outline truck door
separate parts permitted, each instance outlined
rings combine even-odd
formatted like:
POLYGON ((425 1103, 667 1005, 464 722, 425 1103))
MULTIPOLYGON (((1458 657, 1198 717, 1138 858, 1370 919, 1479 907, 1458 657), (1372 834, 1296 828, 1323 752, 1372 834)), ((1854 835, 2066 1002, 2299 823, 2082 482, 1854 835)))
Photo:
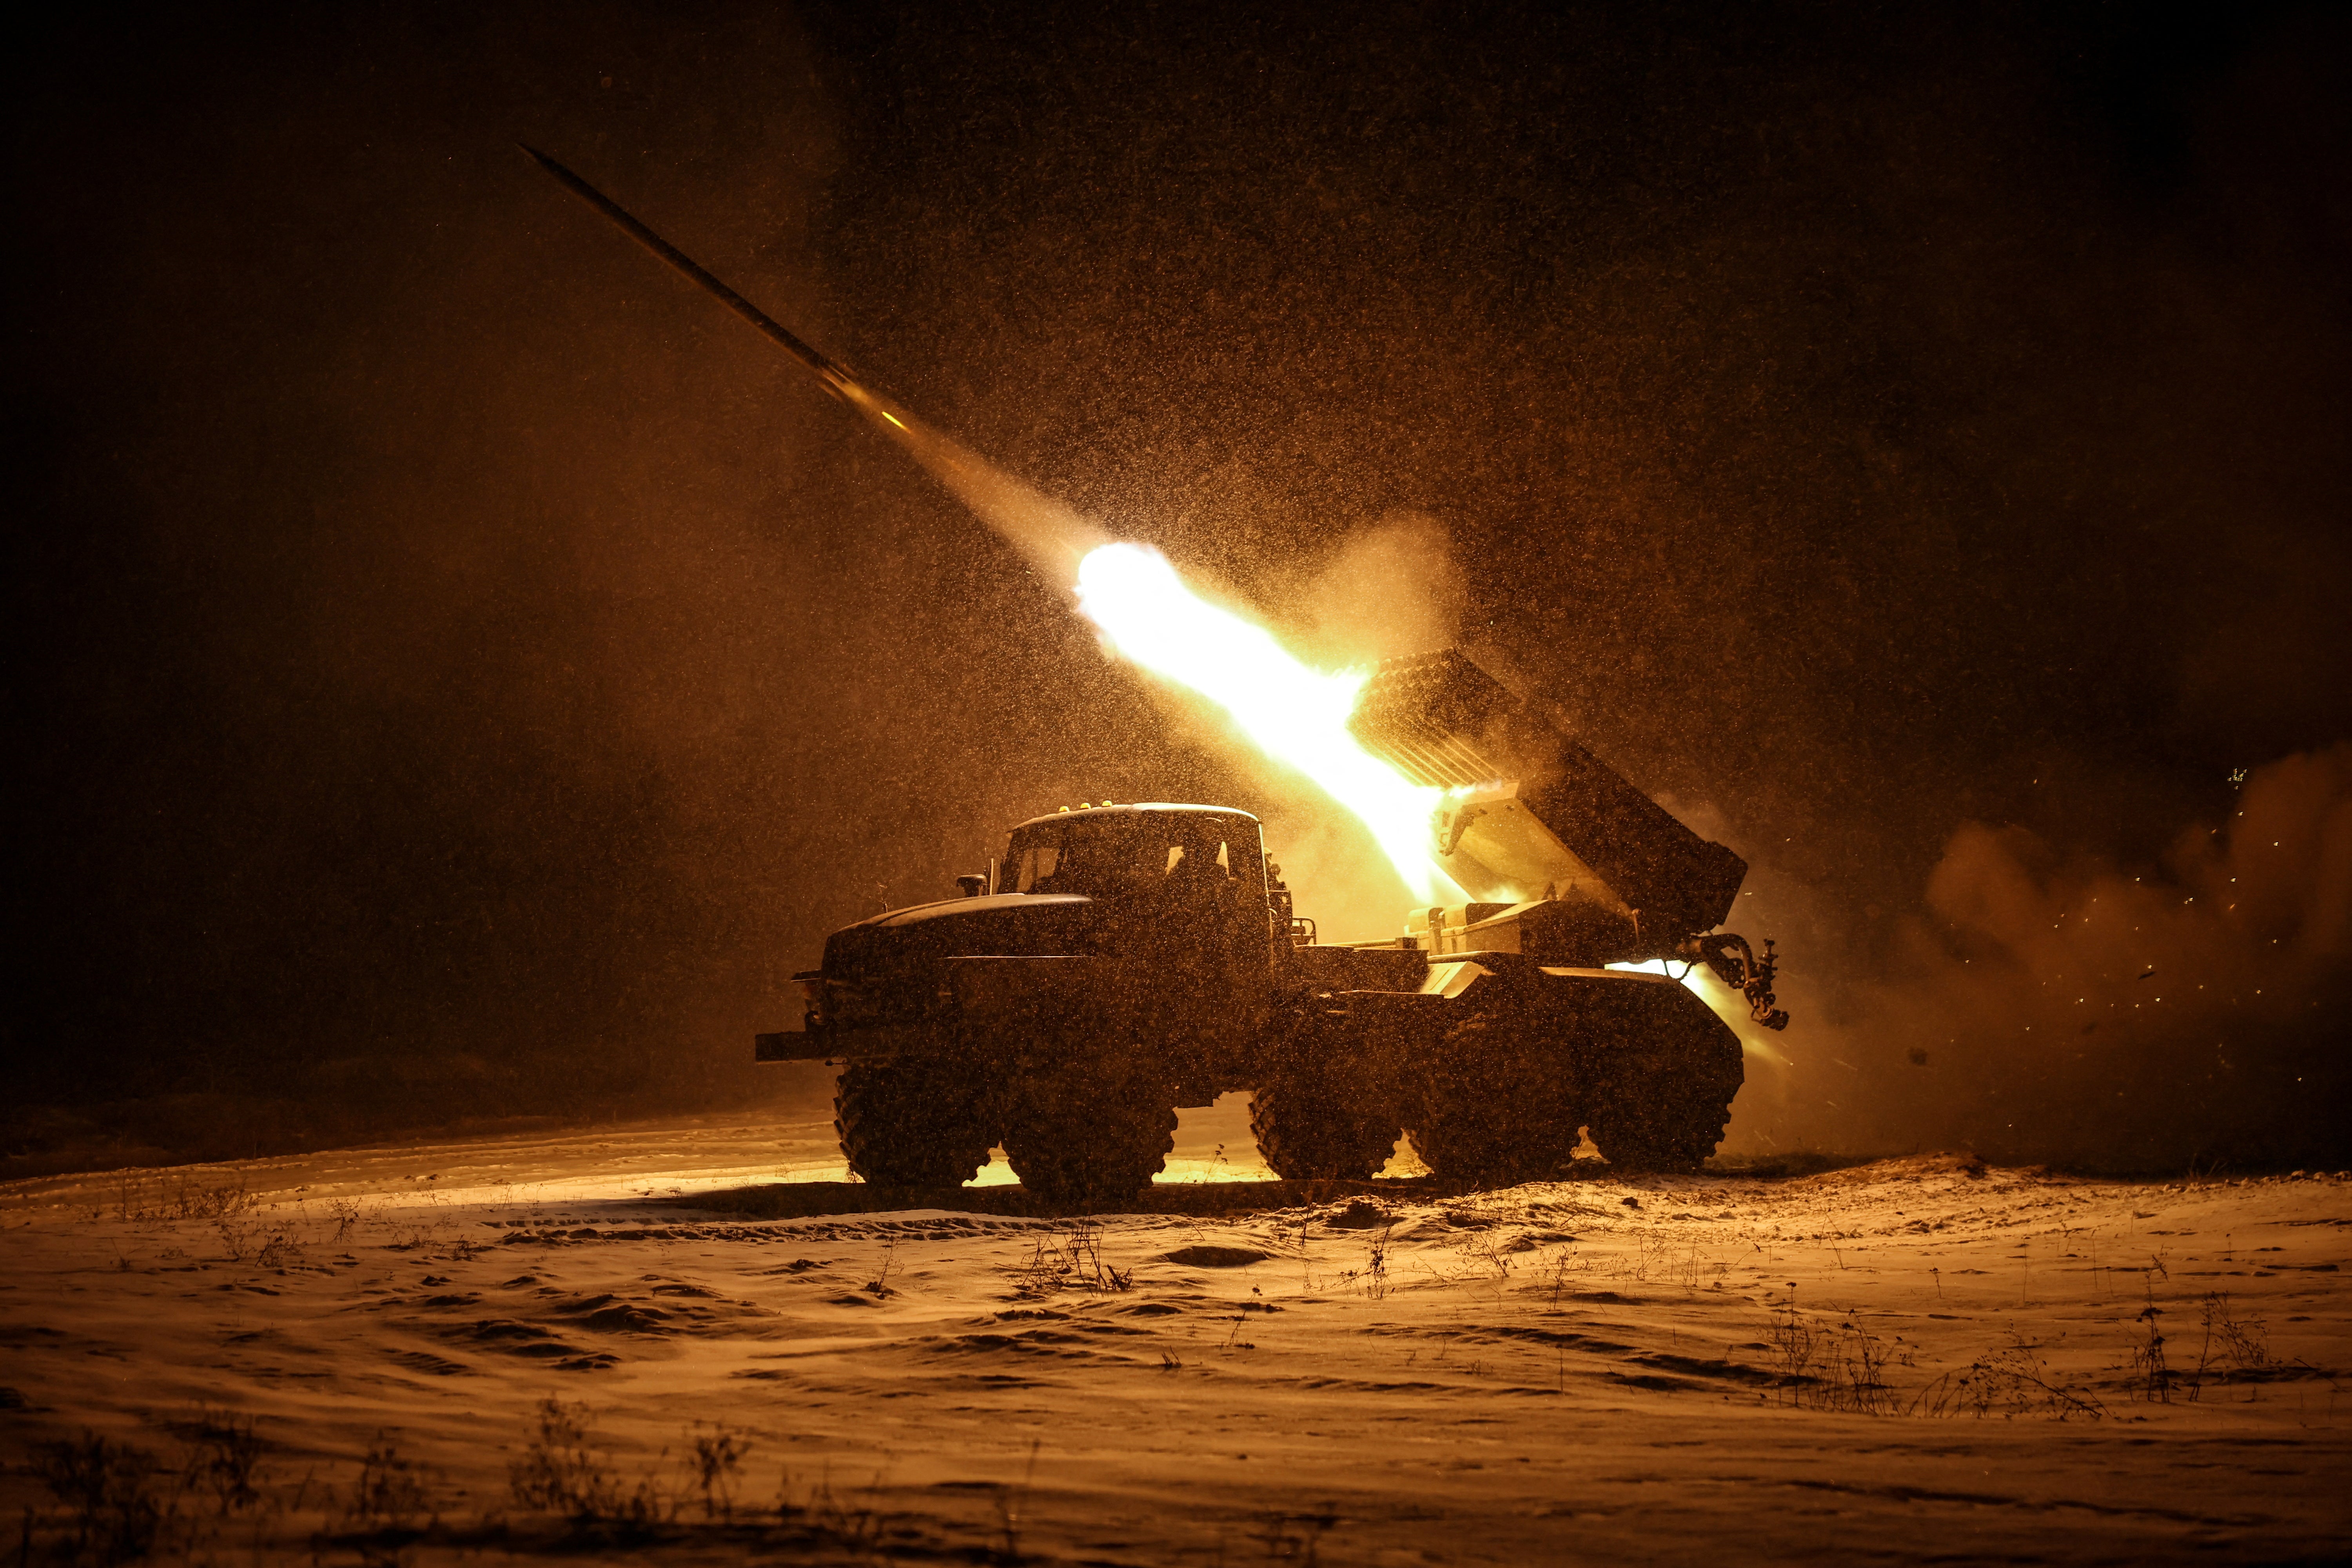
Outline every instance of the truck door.
POLYGON ((1249 817, 1189 814, 1172 824, 1168 887, 1171 910, 1181 909, 1179 921, 1192 931, 1193 981, 1214 999, 1225 1027, 1244 1034, 1256 1028, 1270 988, 1263 856, 1258 825, 1249 817))

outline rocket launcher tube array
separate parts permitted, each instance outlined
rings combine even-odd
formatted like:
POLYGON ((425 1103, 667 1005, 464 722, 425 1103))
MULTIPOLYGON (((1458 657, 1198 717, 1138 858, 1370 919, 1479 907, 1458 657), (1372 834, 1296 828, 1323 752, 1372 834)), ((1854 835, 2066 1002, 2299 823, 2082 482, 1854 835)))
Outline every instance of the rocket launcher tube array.
POLYGON ((1547 886, 1562 897, 1571 889, 1581 901, 1618 905, 1635 915, 1644 957, 1669 957, 1688 936, 1714 929, 1727 918, 1747 868, 1730 849, 1702 838, 1580 744, 1527 707, 1457 649, 1385 661, 1368 680, 1349 726, 1365 748, 1417 780, 1447 787, 1433 847, 1456 880, 1482 898, 1536 898, 1547 886))

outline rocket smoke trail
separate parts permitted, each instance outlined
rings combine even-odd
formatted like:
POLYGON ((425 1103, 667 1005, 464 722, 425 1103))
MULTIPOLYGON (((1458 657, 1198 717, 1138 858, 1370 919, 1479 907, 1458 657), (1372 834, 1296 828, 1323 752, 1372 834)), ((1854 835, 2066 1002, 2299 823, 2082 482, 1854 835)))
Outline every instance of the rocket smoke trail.
POLYGON ((1303 773, 1363 823, 1412 895, 1424 903, 1460 903, 1467 896, 1436 864, 1426 847, 1429 816, 1441 790, 1412 784, 1369 753, 1348 728, 1364 673, 1315 671, 1288 653, 1261 626, 1192 593, 1159 552, 1133 543, 1121 544, 1076 510, 1040 493, 865 387, 840 364, 811 347, 564 166, 527 146, 522 150, 551 176, 814 373, 829 391, 855 406, 1019 552, 1101 632, 1106 647, 1164 679, 1205 697, 1260 751, 1303 773))
POLYGON ((1068 505, 1040 493, 861 384, 845 367, 810 346, 561 163, 527 145, 518 144, 541 169, 659 258, 699 286, 817 376, 829 392, 855 406, 1006 541, 1023 552, 1055 586, 1068 592, 1076 584, 1079 562, 1093 548, 1110 542, 1110 535, 1068 505))

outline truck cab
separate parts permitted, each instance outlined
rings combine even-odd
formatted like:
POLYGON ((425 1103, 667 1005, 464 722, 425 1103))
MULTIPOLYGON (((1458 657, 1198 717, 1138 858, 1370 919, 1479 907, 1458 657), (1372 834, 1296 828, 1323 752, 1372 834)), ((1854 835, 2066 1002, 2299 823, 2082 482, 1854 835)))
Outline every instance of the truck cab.
POLYGON ((973 895, 884 912, 833 933, 819 969, 803 974, 805 1035, 761 1037, 761 1059, 854 1058, 924 1048, 924 1035, 993 1017, 1013 1029, 1043 1014, 1087 1006, 1114 1014, 1149 1014, 1170 1042, 1178 1075, 1190 1093, 1204 1095, 1265 1025, 1280 959, 1290 948, 1287 901, 1270 896, 1261 826, 1255 815, 1231 807, 1174 803, 1101 804, 1044 814, 1013 827, 1003 853, 973 895))

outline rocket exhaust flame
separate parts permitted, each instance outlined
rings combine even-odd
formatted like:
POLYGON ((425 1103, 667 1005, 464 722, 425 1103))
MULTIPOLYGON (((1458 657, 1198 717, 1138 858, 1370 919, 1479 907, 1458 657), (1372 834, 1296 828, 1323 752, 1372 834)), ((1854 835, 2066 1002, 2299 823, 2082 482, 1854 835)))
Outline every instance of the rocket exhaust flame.
POLYGON ((1413 895, 1425 903, 1462 902, 1467 896, 1430 859, 1430 817, 1444 791, 1414 784, 1366 751, 1347 726, 1367 677, 1360 671, 1326 673, 1314 670, 1286 651, 1267 631, 1195 595, 1160 552, 1133 543, 1109 543, 1093 550, 1081 561, 1076 590, 1080 608, 1119 654, 1153 673, 1199 692, 1224 709, 1245 736, 1269 755, 1297 769, 1364 821, 1413 895))
POLYGON ((1364 822, 1414 897, 1427 903, 1460 903, 1466 896, 1430 857, 1430 819, 1443 790, 1415 784, 1365 750, 1346 727, 1366 676, 1317 672, 1292 656, 1265 629, 1194 595, 1159 552, 1120 542, 1073 508, 1037 491, 865 387, 844 367, 803 342, 572 171, 526 145, 521 150, 549 174, 816 374, 830 392, 856 407, 1058 587, 1075 594, 1078 607, 1118 654, 1155 675, 1196 691, 1227 710, 1243 734, 1270 756, 1298 770, 1364 822))

